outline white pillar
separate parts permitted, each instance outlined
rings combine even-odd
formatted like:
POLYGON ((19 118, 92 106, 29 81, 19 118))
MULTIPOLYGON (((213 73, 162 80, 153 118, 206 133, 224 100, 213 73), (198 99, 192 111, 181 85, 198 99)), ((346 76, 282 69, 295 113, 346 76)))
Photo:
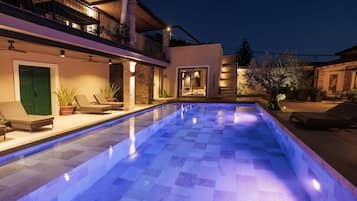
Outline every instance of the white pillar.
POLYGON ((129 32, 130 40, 129 44, 131 47, 135 47, 136 43, 136 13, 137 1, 135 0, 129 0, 128 5, 128 20, 129 32))
POLYGON ((123 63, 124 79, 124 84, 123 82, 124 88, 124 108, 127 110, 133 110, 135 106, 135 70, 136 62, 132 61, 126 61, 123 63))
POLYGON ((128 0, 122 0, 122 7, 120 21, 121 24, 125 24, 126 22, 127 14, 128 0))

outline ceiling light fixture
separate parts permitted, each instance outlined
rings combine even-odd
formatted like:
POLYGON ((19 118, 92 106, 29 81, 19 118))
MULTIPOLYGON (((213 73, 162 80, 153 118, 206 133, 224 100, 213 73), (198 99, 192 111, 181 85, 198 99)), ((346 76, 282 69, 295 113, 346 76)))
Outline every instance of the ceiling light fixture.
POLYGON ((111 65, 112 65, 112 61, 113 60, 109 59, 108 64, 111 65))

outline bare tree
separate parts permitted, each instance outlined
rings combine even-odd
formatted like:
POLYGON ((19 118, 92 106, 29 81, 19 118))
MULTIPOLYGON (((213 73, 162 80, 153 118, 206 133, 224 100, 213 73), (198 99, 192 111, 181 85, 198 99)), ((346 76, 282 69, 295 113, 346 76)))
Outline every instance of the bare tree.
POLYGON ((286 53, 273 56, 273 55, 267 53, 264 57, 260 63, 255 60, 254 59, 251 63, 248 70, 245 75, 247 80, 247 83, 250 88, 255 88, 259 85, 264 88, 270 97, 270 104, 272 105, 272 109, 276 110, 280 110, 277 99, 277 95, 278 95, 281 88, 298 88, 301 83, 303 79, 303 67, 302 62, 299 61, 298 57, 292 54, 286 53))

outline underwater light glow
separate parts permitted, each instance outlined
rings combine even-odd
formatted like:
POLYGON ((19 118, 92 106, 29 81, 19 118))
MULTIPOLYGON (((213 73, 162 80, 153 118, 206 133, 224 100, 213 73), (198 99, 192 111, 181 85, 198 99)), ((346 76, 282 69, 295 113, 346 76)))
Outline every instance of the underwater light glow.
POLYGON ((312 183, 314 187, 317 191, 320 191, 321 187, 320 183, 315 179, 314 180, 313 178, 312 183))
POLYGON ((259 119, 253 114, 252 114, 245 112, 236 112, 234 115, 234 123, 252 123, 257 121, 259 119))
POLYGON ((64 176, 64 178, 67 182, 70 181, 70 177, 68 173, 65 173, 64 176))
POLYGON ((197 119, 198 118, 194 117, 193 116, 192 121, 193 124, 197 124, 197 119))

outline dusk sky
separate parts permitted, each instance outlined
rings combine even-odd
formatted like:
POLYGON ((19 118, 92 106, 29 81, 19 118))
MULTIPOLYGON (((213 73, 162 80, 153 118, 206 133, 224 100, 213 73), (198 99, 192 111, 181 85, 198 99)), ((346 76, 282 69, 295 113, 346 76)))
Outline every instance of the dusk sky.
POLYGON ((243 37, 247 37, 253 50, 264 51, 283 51, 288 50, 296 52, 300 54, 332 54, 343 49, 357 45, 357 0, 220 0, 143 0, 141 1, 168 24, 177 24, 181 25, 196 37, 205 42, 218 42, 222 43, 226 53, 230 53, 240 45, 243 37))

